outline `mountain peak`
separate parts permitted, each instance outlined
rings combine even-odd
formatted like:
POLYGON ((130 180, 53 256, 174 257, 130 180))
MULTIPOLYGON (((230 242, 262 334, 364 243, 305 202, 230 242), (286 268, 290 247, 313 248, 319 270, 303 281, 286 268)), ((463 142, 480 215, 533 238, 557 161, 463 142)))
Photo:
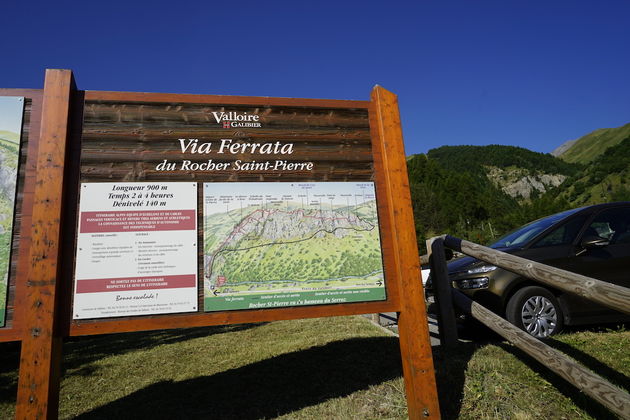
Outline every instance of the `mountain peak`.
POLYGON ((550 154, 556 157, 558 157, 561 155, 575 144, 578 140, 579 139, 572 139, 574 140, 569 140, 565 142, 551 152, 550 154))
MULTIPOLYGON (((602 154, 609 148, 617 145, 626 138, 630 136, 630 123, 619 127, 599 129, 577 139, 567 148, 561 152, 557 156, 566 162, 588 164, 602 154)), ((567 144, 567 142, 554 151, 555 152, 567 144)))

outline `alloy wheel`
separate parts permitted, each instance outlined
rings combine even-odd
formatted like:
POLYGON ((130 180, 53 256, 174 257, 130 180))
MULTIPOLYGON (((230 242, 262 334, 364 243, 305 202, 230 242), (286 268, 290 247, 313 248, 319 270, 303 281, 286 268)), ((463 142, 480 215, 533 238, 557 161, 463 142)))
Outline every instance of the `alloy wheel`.
POLYGON ((552 302, 547 298, 543 296, 533 296, 524 302, 521 312, 521 319, 526 331, 531 335, 538 338, 542 338, 547 337, 553 333, 557 326, 557 318, 556 309, 552 302))

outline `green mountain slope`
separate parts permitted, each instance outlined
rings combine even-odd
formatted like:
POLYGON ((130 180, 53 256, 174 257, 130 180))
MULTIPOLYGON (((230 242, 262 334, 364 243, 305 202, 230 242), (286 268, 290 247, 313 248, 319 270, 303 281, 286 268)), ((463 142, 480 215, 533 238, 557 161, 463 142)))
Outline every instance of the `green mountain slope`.
POLYGON ((339 206, 328 210, 303 208, 299 203, 289 203, 281 209, 264 209, 259 206, 251 206, 242 211, 236 210, 223 214, 213 214, 205 218, 206 246, 206 276, 210 283, 228 288, 235 286, 256 287, 275 282, 329 282, 335 280, 350 282, 382 271, 382 263, 379 248, 379 234, 376 225, 376 204, 373 200, 354 206, 339 206), (220 235, 219 241, 212 236, 220 235))
POLYGON ((429 159, 436 159, 445 168, 450 170, 471 172, 479 174, 485 172, 485 167, 492 166, 501 168, 516 167, 527 170, 531 173, 539 172, 564 174, 566 175, 575 173, 579 169, 577 166, 558 159, 550 155, 531 151, 521 147, 497 145, 490 145, 486 146, 445 146, 428 151, 429 159))
POLYGON ((19 134, 11 131, 4 130, 0 130, 0 139, 6 140, 11 142, 15 144, 19 144, 20 136, 19 134))
POLYGON ((508 231, 532 220, 575 207, 614 201, 630 201, 630 123, 618 128, 598 130, 580 138, 558 158, 548 154, 537 153, 520 147, 494 145, 486 146, 446 146, 431 150, 427 154, 409 156, 407 160, 413 207, 419 248, 424 251, 426 238, 446 233, 480 243, 489 243, 508 231))
POLYGON ((563 210, 569 205, 564 196, 546 194, 547 191, 559 191, 563 180, 579 176, 583 166, 566 162, 547 154, 537 153, 520 147, 493 145, 489 146, 447 146, 431 150, 426 154, 410 156, 407 161, 419 248, 424 249, 424 242, 427 238, 440 234, 447 233, 481 243, 487 243, 515 227, 537 218, 563 210), (526 197, 517 188, 531 187, 526 197), (554 178, 554 182, 543 185, 546 179, 554 178))
POLYGON ((608 128, 596 130, 580 138, 569 148, 559 156, 565 162, 586 164, 592 161, 611 147, 618 145, 621 141, 630 136, 630 123, 623 126, 615 128, 608 128))
POLYGON ((615 146, 610 147, 600 155, 594 158, 588 166, 565 182, 562 189, 550 193, 550 195, 566 199, 572 207, 605 202, 630 200, 630 134, 615 146))

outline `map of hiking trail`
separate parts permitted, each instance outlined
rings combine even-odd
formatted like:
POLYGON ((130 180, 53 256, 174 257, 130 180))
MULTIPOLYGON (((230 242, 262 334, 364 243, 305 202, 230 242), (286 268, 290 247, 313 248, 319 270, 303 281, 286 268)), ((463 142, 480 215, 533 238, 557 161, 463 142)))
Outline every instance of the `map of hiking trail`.
POLYGON ((204 289, 205 311, 269 308, 382 300, 386 298, 374 183, 343 182, 296 183, 204 183, 204 289))
POLYGON ((8 285, 13 230, 13 225, 19 157, 24 98, 18 97, 0 97, 0 104, 0 327, 4 326, 5 322, 6 304, 8 285))

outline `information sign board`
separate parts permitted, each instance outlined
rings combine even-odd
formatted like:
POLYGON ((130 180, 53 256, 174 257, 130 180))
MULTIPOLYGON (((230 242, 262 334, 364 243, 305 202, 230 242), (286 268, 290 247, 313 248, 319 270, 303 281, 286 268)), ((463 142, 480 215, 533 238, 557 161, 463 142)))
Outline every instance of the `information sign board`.
POLYGON ((298 182, 294 183, 279 182, 275 183, 204 183, 204 304, 206 312, 236 309, 256 309, 382 300, 386 298, 374 183, 367 182, 298 182))
POLYGON ((17 176, 19 159, 22 121, 24 102, 24 97, 0 97, 0 327, 5 325, 6 303, 11 253, 17 176))
POLYGON ((85 183, 81 185, 80 210, 75 279, 73 317, 79 319, 197 311, 197 183, 137 183, 85 183))
POLYGON ((56 418, 63 337, 398 311, 401 356, 410 419, 439 415, 420 273, 396 95, 375 86, 369 101, 358 101, 123 92, 78 91, 68 70, 47 70, 44 90, 25 92, 33 112, 22 130, 26 147, 16 217, 20 224, 17 267, 23 267, 11 281, 8 327, 0 328, 0 340, 21 340, 21 349, 16 418, 56 418), (254 262, 264 248, 269 267, 254 262), (285 279, 287 270, 294 270, 294 278, 285 279), (255 269, 247 278, 242 268, 255 269), (241 214, 241 204, 252 213, 241 214))

